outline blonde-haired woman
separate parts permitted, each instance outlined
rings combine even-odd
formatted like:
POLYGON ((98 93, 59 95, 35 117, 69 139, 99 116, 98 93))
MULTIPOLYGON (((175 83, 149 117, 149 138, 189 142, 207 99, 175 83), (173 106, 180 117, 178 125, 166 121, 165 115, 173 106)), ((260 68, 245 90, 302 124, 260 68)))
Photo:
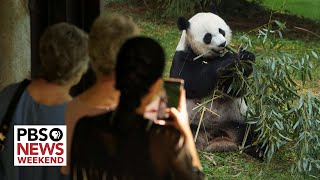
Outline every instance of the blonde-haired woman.
MULTIPOLYGON (((68 159, 70 159, 71 144, 74 126, 81 117, 101 114, 113 110, 117 107, 120 93, 115 88, 115 66, 118 52, 123 43, 128 39, 138 34, 139 31, 137 26, 130 17, 116 14, 111 14, 109 15, 102 15, 96 19, 91 28, 89 36, 89 49, 90 63, 96 75, 96 83, 90 88, 75 98, 66 108, 66 120, 68 136, 67 137, 68 153, 68 159)), ((62 168, 62 174, 70 174, 69 165, 69 160, 68 162, 68 166, 62 168)))

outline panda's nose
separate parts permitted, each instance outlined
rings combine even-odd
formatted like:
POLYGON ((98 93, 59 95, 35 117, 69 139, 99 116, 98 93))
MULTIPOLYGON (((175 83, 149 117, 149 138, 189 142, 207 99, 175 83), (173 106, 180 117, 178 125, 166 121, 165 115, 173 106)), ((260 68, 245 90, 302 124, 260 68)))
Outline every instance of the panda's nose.
POLYGON ((225 47, 226 45, 226 40, 225 42, 219 45, 218 47, 225 47))

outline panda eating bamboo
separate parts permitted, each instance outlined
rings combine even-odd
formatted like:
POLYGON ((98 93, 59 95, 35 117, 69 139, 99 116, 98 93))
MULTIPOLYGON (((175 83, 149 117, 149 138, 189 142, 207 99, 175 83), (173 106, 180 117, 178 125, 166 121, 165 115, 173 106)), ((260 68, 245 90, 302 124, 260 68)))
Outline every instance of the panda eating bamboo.
MULTIPOLYGON (((255 55, 247 50, 240 50, 240 53, 227 50, 232 37, 232 31, 223 19, 214 13, 209 12, 207 13, 198 13, 188 20, 182 17, 179 18, 177 24, 182 33, 180 40, 177 46, 170 71, 170 77, 184 79, 187 96, 187 103, 191 126, 196 139, 196 144, 198 149, 209 151, 233 151, 238 150, 244 138, 246 130, 245 116, 247 108, 244 98, 245 92, 245 87, 234 88, 235 75, 240 72, 234 70, 239 67, 243 77, 248 77, 252 72, 252 65, 255 61, 255 55)), ((261 158, 263 152, 256 146, 251 146, 245 151, 254 157, 261 158)), ((252 143, 253 134, 252 130, 247 138, 246 145, 252 143)))

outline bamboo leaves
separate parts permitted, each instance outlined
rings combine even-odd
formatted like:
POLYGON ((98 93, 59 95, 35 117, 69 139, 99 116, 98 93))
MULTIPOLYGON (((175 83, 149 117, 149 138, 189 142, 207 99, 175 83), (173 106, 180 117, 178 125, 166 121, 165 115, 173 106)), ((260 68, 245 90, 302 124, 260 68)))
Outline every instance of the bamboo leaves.
MULTIPOLYGON (((251 47, 263 47, 263 52, 256 54, 257 58, 252 78, 238 78, 238 80, 244 80, 248 88, 246 98, 248 107, 247 118, 249 123, 257 126, 256 130, 259 134, 258 141, 264 144, 266 148, 267 159, 271 160, 276 150, 282 148, 284 145, 289 146, 293 149, 296 163, 292 168, 293 172, 302 172, 315 177, 320 177, 320 99, 305 87, 306 82, 311 81, 314 64, 319 58, 317 52, 308 50, 305 52, 295 52, 286 50, 286 42, 282 40, 283 35, 282 32, 285 28, 285 24, 278 21, 273 21, 276 26, 274 30, 270 24, 258 30, 257 40, 251 40, 246 36, 240 38, 242 46, 251 47)), ((236 84, 244 84, 239 82, 236 84)))

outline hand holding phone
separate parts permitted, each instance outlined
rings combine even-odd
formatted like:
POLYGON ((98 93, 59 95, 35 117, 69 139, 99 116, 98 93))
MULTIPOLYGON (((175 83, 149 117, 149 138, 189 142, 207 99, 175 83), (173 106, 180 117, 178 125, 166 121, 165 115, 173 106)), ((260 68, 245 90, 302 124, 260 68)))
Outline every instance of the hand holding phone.
POLYGON ((172 78, 165 78, 163 79, 164 83, 163 88, 164 86, 164 91, 162 95, 160 97, 160 101, 158 111, 158 119, 164 119, 168 120, 169 116, 170 115, 166 112, 167 108, 169 108, 173 107, 178 108, 179 104, 180 97, 180 93, 183 88, 184 84, 184 82, 182 79, 172 78))
POLYGON ((177 108, 170 108, 169 111, 170 116, 173 120, 169 122, 167 121, 163 121, 174 126, 178 129, 180 130, 184 137, 185 147, 190 153, 192 157, 192 163, 194 167, 199 167, 200 169, 202 168, 196 148, 191 129, 189 124, 188 115, 186 107, 186 95, 185 90, 181 90, 181 92, 179 100, 179 107, 177 108))
MULTIPOLYGON (((192 157, 192 163, 194 167, 199 167, 201 170, 201 165, 194 141, 191 129, 190 128, 186 104, 186 93, 183 87, 183 81, 181 82, 181 86, 176 85, 169 85, 167 84, 173 84, 170 82, 166 83, 166 81, 164 83, 168 85, 166 89, 167 90, 168 89, 168 94, 172 93, 176 95, 167 96, 166 102, 167 106, 166 107, 170 108, 168 112, 167 117, 169 117, 170 115, 171 121, 169 121, 164 119, 157 121, 162 125, 171 125, 175 127, 180 130, 184 137, 185 146, 186 148, 190 153, 192 157), (168 106, 169 102, 169 100, 172 107, 168 106), (178 94, 176 90, 176 89, 179 89, 178 94), (175 97, 177 97, 178 101, 177 102, 175 97), (169 88, 168 87, 168 86, 172 88, 173 89, 169 88), (176 88, 179 87, 181 88, 176 88)), ((159 113, 158 116, 160 115, 159 113)))

